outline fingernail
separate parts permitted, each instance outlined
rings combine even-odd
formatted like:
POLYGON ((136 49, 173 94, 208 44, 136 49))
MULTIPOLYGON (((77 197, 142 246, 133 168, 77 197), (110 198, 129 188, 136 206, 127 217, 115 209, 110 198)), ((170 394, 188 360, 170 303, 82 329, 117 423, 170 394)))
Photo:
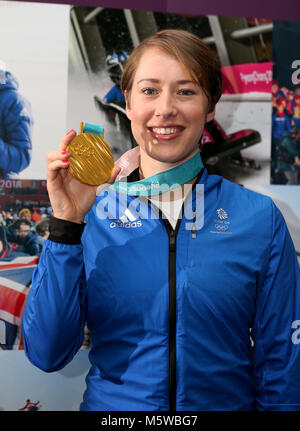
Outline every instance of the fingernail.
POLYGON ((67 160, 62 160, 62 162, 66 163, 70 162, 67 160))
POLYGON ((66 134, 68 135, 73 132, 74 132, 74 129, 72 129, 66 134))
POLYGON ((60 154, 65 155, 70 153, 68 151, 64 151, 60 154))

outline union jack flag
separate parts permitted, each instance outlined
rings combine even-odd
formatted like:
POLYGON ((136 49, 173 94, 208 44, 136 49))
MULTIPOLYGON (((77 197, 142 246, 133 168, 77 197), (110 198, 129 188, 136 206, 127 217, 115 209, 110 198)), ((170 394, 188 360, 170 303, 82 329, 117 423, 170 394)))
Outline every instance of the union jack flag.
POLYGON ((23 257, 17 257, 10 261, 0 261, 0 349, 6 350, 11 349, 18 349, 20 350, 24 348, 22 339, 21 328, 21 324, 22 316, 26 301, 27 295, 31 285, 32 274, 35 267, 38 263, 40 257, 32 256, 27 256, 23 257))

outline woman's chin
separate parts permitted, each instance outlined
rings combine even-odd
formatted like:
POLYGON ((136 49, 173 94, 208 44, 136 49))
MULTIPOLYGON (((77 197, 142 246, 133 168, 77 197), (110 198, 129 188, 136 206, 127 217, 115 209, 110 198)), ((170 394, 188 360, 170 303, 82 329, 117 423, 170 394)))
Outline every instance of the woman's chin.
POLYGON ((171 163, 169 164, 179 163, 184 160, 187 159, 196 152, 199 148, 195 149, 195 148, 189 150, 182 151, 182 146, 178 147, 169 145, 158 145, 152 144, 151 147, 145 148, 143 150, 147 155, 149 157, 157 161, 164 163, 171 163))
POLYGON ((187 158, 187 154, 182 154, 181 152, 169 151, 171 150, 167 151, 168 150, 162 151, 161 149, 158 151, 152 151, 147 155, 149 156, 153 159, 162 163, 172 164, 176 163, 180 163, 183 160, 187 158))

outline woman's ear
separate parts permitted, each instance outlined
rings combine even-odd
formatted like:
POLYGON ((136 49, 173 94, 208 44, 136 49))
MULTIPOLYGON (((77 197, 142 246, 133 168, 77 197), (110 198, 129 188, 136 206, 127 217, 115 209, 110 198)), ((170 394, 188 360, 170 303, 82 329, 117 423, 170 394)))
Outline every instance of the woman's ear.
POLYGON ((214 109, 211 112, 207 113, 206 120, 206 122, 212 121, 214 119, 215 115, 216 108, 214 105, 214 109))
POLYGON ((129 99, 129 95, 126 89, 124 92, 124 94, 126 105, 126 114, 129 120, 131 120, 131 113, 129 99))

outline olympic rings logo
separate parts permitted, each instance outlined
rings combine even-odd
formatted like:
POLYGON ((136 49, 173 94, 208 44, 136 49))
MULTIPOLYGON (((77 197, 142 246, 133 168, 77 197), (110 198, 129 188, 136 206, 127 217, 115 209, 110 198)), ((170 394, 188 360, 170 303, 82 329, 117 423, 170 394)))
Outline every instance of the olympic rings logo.
POLYGON ((228 229, 229 226, 224 224, 215 224, 215 228, 218 230, 223 231, 229 230, 228 229))

